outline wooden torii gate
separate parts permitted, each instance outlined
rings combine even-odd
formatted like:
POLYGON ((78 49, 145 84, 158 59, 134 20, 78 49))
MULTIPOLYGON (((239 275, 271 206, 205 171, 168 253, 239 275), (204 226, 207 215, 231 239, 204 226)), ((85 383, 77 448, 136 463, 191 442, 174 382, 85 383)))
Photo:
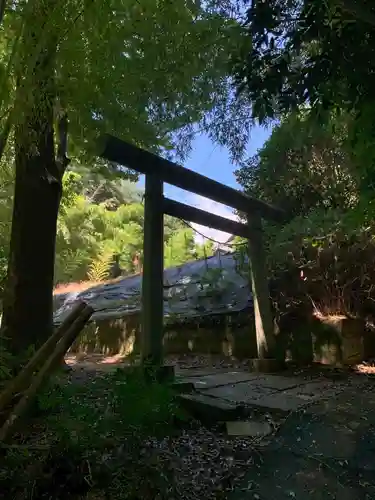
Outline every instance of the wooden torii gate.
POLYGON ((254 368, 267 369, 274 357, 274 341, 273 320, 270 303, 265 262, 265 253, 262 243, 262 230, 261 217, 282 223, 285 219, 285 212, 279 209, 211 179, 137 147, 110 135, 104 135, 99 140, 99 156, 107 160, 127 167, 145 175, 144 255, 142 285, 142 298, 141 353, 142 363, 146 365, 161 366, 163 359, 163 319, 164 227, 163 218, 165 214, 210 227, 242 237, 249 238, 250 271, 253 297, 258 358, 254 362, 254 368), (221 203, 247 214, 248 224, 236 222, 164 197, 163 186, 164 182, 221 203))

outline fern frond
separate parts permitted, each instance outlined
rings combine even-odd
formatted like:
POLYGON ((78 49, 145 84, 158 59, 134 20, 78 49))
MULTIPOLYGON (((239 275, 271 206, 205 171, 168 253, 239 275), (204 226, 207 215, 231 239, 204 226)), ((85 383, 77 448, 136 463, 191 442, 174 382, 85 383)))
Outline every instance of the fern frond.
POLYGON ((82 266, 86 259, 86 256, 84 252, 80 250, 73 250, 67 249, 56 253, 55 264, 55 282, 69 282, 76 279, 77 270, 82 266))
POLYGON ((88 280, 97 282, 99 281, 103 281, 109 278, 112 266, 113 254, 105 253, 93 260, 89 266, 87 274, 88 280))

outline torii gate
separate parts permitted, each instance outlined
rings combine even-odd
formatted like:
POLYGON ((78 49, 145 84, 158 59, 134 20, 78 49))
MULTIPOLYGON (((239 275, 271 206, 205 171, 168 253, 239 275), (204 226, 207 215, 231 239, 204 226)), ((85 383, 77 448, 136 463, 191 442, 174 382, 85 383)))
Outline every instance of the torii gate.
POLYGON ((165 214, 210 227, 242 237, 249 238, 250 271, 253 297, 258 358, 253 361, 253 368, 262 371, 272 369, 276 366, 274 362, 275 348, 273 324, 265 262, 265 253, 262 242, 262 230, 261 217, 282 223, 287 218, 284 211, 193 171, 185 168, 110 135, 104 135, 99 139, 100 157, 146 175, 145 192, 144 237, 144 255, 142 285, 142 301, 141 354, 142 364, 157 367, 161 366, 163 361, 163 317, 164 229, 163 218, 165 214), (163 186, 164 182, 221 203, 247 214, 248 224, 236 222, 164 197, 163 186))

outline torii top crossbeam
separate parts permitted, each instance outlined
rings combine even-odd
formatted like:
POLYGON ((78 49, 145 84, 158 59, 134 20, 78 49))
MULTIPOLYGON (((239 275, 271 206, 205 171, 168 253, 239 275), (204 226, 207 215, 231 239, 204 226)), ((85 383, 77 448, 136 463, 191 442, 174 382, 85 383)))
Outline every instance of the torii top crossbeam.
POLYGON ((157 174, 162 181, 231 207, 246 214, 253 213, 259 215, 263 218, 279 222, 285 221, 286 213, 282 210, 243 193, 239 191, 179 165, 128 143, 111 135, 107 134, 100 138, 99 142, 100 146, 99 156, 108 160, 125 166, 143 174, 157 174))

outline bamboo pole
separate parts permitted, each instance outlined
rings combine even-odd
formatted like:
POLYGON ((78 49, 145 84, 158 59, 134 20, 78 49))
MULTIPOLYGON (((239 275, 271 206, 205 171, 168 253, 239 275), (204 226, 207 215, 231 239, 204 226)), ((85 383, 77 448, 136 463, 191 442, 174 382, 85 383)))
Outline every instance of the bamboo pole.
POLYGON ((19 421, 25 414, 30 404, 43 383, 54 369, 56 363, 70 347, 90 318, 94 311, 91 307, 86 305, 80 314, 66 331, 57 343, 54 350, 35 377, 28 389, 24 392, 22 397, 13 410, 5 422, 0 430, 0 442, 5 443, 13 434, 19 421))
POLYGON ((42 361, 48 357, 59 340, 79 316, 87 306, 85 302, 80 302, 74 307, 70 313, 59 327, 39 349, 32 358, 16 377, 8 383, 0 395, 0 412, 5 409, 15 395, 23 390, 25 386, 30 380, 35 370, 42 361))

